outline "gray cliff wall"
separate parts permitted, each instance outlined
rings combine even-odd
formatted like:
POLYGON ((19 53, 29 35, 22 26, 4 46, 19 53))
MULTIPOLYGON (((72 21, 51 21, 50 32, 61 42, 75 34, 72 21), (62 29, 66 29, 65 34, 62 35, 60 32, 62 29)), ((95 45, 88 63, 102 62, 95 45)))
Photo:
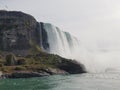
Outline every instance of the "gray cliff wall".
POLYGON ((7 52, 11 52, 21 54, 28 54, 28 52, 30 48, 32 43, 37 44, 39 44, 39 30, 37 21, 35 20, 33 16, 20 12, 14 11, 0 11, 0 50, 7 52))

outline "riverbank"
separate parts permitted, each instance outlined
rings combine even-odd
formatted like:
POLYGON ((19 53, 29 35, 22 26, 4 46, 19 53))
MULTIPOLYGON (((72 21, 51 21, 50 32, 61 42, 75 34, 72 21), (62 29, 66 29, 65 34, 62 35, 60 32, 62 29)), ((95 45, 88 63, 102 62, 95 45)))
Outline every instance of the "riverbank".
POLYGON ((0 73, 1 71, 0 76, 2 78, 22 78, 39 77, 52 75, 65 74, 75 74, 84 73, 86 72, 84 67, 83 65, 79 63, 74 60, 68 59, 63 58, 57 55, 45 53, 46 52, 39 52, 38 54, 23 56, 16 56, 15 54, 11 54, 4 56, 1 55, 0 62, 0 73))
POLYGON ((28 71, 19 71, 8 73, 4 73, 4 75, 1 71, 0 73, 0 77, 1 79, 12 78, 26 78, 39 77, 47 76, 54 75, 67 75, 68 73, 62 70, 50 69, 48 70, 42 70, 38 72, 28 71))

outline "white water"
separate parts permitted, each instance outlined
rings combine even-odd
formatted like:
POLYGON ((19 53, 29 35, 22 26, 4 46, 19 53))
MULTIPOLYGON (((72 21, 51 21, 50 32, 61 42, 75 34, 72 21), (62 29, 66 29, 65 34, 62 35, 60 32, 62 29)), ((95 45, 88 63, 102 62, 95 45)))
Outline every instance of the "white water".
POLYGON ((50 24, 44 24, 44 27, 47 32, 49 45, 50 45, 50 53, 58 54, 58 55, 69 58, 74 58, 75 51, 77 51, 77 50, 80 45, 78 40, 74 37, 69 34, 69 33, 61 31, 60 29, 50 24))
POLYGON ((119 66, 120 65, 119 60, 120 59, 119 56, 120 53, 118 52, 109 52, 102 50, 104 51, 95 50, 97 51, 92 51, 91 48, 87 49, 84 46, 80 40, 78 40, 73 36, 66 32, 61 31, 60 29, 50 24, 46 23, 45 25, 44 23, 44 29, 46 30, 48 37, 48 41, 50 46, 50 50, 49 52, 51 53, 60 55, 60 56, 72 59, 75 59, 85 65, 85 66, 87 70, 87 71, 92 72, 103 72, 110 71, 111 73, 111 69, 113 71, 120 71, 119 66), (118 63, 117 63, 113 60, 115 59, 118 63), (112 56, 109 56, 110 55, 112 56))

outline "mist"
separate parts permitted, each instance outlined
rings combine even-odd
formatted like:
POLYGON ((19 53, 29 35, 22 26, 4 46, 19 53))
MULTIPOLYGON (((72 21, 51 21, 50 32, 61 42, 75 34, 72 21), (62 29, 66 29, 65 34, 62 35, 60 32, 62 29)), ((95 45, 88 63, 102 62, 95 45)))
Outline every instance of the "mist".
POLYGON ((120 67, 120 34, 119 36, 120 30, 120 1, 118 0, 83 0, 49 0, 51 1, 45 0, 1 0, 0 3, 0 9, 13 10, 22 11, 26 13, 28 13, 34 16, 38 21, 43 22, 51 23, 60 28, 64 31, 70 32, 72 35, 77 37, 80 41, 81 47, 78 48, 78 51, 76 51, 76 58, 78 58, 80 62, 82 62, 87 67, 88 71, 95 72, 106 71, 109 69, 119 69, 120 67))

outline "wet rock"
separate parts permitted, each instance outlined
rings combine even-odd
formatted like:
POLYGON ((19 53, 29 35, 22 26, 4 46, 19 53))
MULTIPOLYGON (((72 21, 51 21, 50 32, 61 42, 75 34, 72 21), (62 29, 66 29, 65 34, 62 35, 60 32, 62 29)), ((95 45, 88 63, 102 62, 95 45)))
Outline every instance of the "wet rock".
POLYGON ((26 78, 37 77, 48 76, 49 74, 50 73, 40 72, 42 73, 36 72, 31 72, 21 71, 19 72, 14 72, 10 74, 5 74, 4 76, 7 78, 26 78))

